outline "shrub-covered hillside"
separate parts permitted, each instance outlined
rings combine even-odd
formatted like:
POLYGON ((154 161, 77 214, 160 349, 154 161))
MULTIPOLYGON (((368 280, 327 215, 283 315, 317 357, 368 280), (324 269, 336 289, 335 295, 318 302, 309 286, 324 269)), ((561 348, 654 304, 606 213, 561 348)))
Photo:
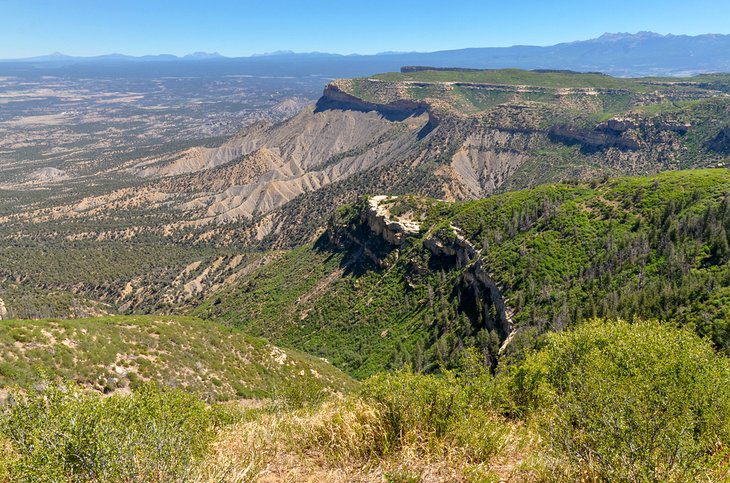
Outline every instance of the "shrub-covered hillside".
POLYGON ((322 360, 293 350, 281 350, 264 340, 244 335, 238 330, 188 317, 153 316, 135 317, 120 316, 103 318, 66 320, 4 321, 0 322, 0 387, 14 385, 29 387, 42 378, 60 377, 106 393, 117 391, 126 392, 147 381, 164 386, 178 387, 195 393, 208 400, 220 400, 250 397, 271 397, 278 393, 305 387, 312 392, 323 390, 346 391, 354 387, 351 379, 322 360))
POLYGON ((408 370, 377 374, 364 382, 359 393, 325 399, 315 404, 288 404, 286 399, 252 409, 231 404, 207 406, 189 393, 143 385, 128 396, 101 397, 64 385, 11 393, 12 404, 0 406, 0 481, 199 481, 222 482, 263 481, 396 481, 429 482, 512 481, 726 481, 730 467, 730 360, 689 330, 653 322, 594 319, 571 330, 547 335, 543 348, 495 376, 483 366, 474 350, 463 351, 459 370, 438 374, 417 374, 408 370))
POLYGON ((365 202, 341 209, 317 244, 291 251, 242 279, 238 286, 211 299, 196 312, 205 317, 220 319, 282 344, 326 357, 339 367, 358 377, 409 363, 418 370, 434 370, 439 363, 452 365, 464 347, 477 346, 486 362, 496 366, 498 359, 518 355, 547 331, 561 329, 590 317, 655 318, 693 327, 700 335, 709 337, 720 350, 730 352, 730 170, 722 169, 664 173, 655 177, 609 179, 595 182, 548 185, 471 202, 451 203, 413 197, 391 198, 383 202, 391 222, 415 221, 420 228, 397 246, 372 233, 365 202))

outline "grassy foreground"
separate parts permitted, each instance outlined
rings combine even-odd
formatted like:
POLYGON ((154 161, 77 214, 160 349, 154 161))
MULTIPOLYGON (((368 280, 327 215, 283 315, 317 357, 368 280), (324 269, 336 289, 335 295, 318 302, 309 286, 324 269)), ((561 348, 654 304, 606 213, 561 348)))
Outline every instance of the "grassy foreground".
POLYGON ((541 349, 530 354, 525 361, 494 376, 483 367, 474 351, 466 351, 459 369, 439 375, 425 375, 406 370, 370 377, 357 395, 334 397, 318 404, 302 404, 300 400, 283 398, 255 410, 229 405, 208 406, 179 391, 145 386, 131 396, 100 398, 66 386, 13 394, 0 419, 3 449, 0 464, 0 480, 27 481, 499 481, 723 481, 730 477, 730 366, 728 359, 692 332, 657 323, 592 320, 571 331, 548 335, 541 349))

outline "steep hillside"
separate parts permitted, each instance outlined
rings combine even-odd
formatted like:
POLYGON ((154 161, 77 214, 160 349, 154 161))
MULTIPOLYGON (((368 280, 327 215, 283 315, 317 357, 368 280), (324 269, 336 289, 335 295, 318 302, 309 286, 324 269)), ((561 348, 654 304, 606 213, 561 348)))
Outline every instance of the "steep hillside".
POLYGON ((621 178, 601 182, 560 184, 498 195, 481 200, 455 203, 416 197, 377 197, 340 209, 316 244, 298 248, 237 281, 237 288, 222 291, 195 312, 202 316, 230 322, 255 334, 264 334, 278 343, 325 356, 337 366, 359 377, 409 362, 419 369, 433 369, 437 363, 452 364, 464 347, 478 346, 487 362, 496 365, 501 357, 518 357, 522 347, 530 346, 542 332, 561 329, 589 317, 658 318, 692 326, 726 352, 730 350, 730 171, 723 169, 674 172, 646 178, 621 178))
POLYGON ((293 350, 282 350, 263 340, 245 335, 236 330, 188 317, 149 316, 145 317, 115 317, 69 320, 3 321, 0 325, 0 387, 16 384, 27 387, 44 377, 61 377, 105 393, 130 390, 143 381, 153 381, 161 385, 184 388, 212 401, 248 397, 269 397, 297 385, 308 385, 311 390, 346 391, 354 387, 351 379, 321 360, 293 350))
POLYGON ((365 113, 343 110, 320 113, 310 106, 287 122, 264 129, 245 130, 221 147, 213 149, 201 156, 206 162, 202 167, 197 164, 202 158, 190 154, 170 164, 157 167, 149 166, 138 172, 145 177, 193 172, 215 167, 214 171, 203 177, 221 180, 213 187, 198 175, 170 178, 151 186, 166 193, 183 191, 191 193, 191 198, 181 209, 201 212, 206 216, 220 220, 246 218, 267 213, 303 193, 315 190, 381 164, 400 159, 415 139, 415 134, 426 119, 410 119, 406 122, 393 122, 373 112, 365 113))
POLYGON ((116 179, 87 183, 68 181, 51 190, 0 191, 0 239, 9 252, 8 264, 0 264, 0 295, 12 317, 32 317, 160 311, 189 307, 227 286, 257 265, 261 250, 287 249, 313 242, 336 206, 356 201, 359 196, 376 194, 428 196, 449 201, 474 200, 497 193, 572 179, 587 180, 619 175, 645 175, 668 170, 726 166, 729 160, 730 82, 728 75, 705 75, 692 78, 655 78, 623 79, 597 74, 509 69, 492 71, 435 70, 412 69, 367 78, 333 81, 316 104, 278 124, 258 123, 243 130, 221 146, 188 149, 162 161, 135 161, 112 173, 116 179), (79 280, 58 274, 79 272, 79 280), (70 252, 86 255, 66 257, 70 252))

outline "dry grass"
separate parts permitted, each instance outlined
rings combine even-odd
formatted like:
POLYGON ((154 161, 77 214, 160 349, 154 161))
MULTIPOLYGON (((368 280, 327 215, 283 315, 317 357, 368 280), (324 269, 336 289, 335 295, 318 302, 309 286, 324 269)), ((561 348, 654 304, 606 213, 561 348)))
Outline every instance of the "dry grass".
POLYGON ((456 437, 438 438, 429 434, 409 434, 399 443, 388 440, 383 415, 377 407, 358 398, 329 400, 315 410, 274 411, 263 414, 254 420, 223 428, 195 477, 199 482, 247 482, 252 481, 275 482, 361 482, 384 481, 423 482, 482 481, 523 481, 531 479, 532 471, 522 470, 523 452, 534 443, 524 425, 503 420, 495 416, 492 422, 485 421, 471 428, 476 440, 482 439, 483 431, 495 431, 500 424, 503 437, 498 453, 484 459, 470 441, 456 437))

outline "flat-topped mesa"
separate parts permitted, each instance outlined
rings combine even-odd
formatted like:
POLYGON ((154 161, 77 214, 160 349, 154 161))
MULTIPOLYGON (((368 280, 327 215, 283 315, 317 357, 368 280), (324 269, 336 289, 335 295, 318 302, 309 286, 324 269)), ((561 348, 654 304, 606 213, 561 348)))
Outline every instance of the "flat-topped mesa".
POLYGON ((322 97, 317 104, 317 108, 340 108, 369 111, 376 110, 384 113, 409 115, 420 114, 428 110, 429 105, 425 102, 405 97, 398 91, 397 87, 384 82, 378 82, 386 91, 381 93, 383 102, 376 102, 363 99, 354 94, 353 79, 339 79, 331 82, 325 87, 322 97))
POLYGON ((438 124, 438 120, 435 116, 431 105, 426 102, 406 97, 399 91, 397 86, 384 82, 376 81, 384 90, 377 100, 367 100, 356 95, 352 79, 338 79, 329 83, 325 88, 322 96, 317 103, 315 112, 324 111, 332 109, 360 111, 365 112, 377 112, 387 119, 394 121, 402 121, 408 118, 420 116, 424 114, 428 114, 429 124, 432 129, 438 124))
POLYGON ((481 72, 486 70, 484 69, 467 68, 453 67, 443 67, 421 66, 402 66, 400 70, 401 73, 410 73, 427 71, 431 71, 472 72, 481 72))
MULTIPOLYGON (((404 107, 416 105, 426 110, 432 120, 442 119, 446 116, 477 117, 504 106, 565 111, 601 114, 623 112, 669 101, 675 102, 730 97, 724 80, 716 78, 656 79, 615 78, 603 74, 550 70, 490 69, 484 70, 409 66, 402 69, 400 73, 387 73, 361 78, 335 80, 328 85, 321 101, 323 103, 357 106, 371 110, 375 107, 400 110, 404 107)), ((621 129, 627 127, 618 122, 613 124, 621 129)))
POLYGON ((368 199, 367 207, 364 213, 364 220, 374 234, 381 236, 384 240, 393 245, 398 246, 403 245, 407 236, 418 234, 420 230, 420 223, 411 220, 401 219, 392 215, 388 205, 398 198, 395 196, 378 195, 368 199))

